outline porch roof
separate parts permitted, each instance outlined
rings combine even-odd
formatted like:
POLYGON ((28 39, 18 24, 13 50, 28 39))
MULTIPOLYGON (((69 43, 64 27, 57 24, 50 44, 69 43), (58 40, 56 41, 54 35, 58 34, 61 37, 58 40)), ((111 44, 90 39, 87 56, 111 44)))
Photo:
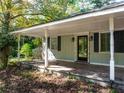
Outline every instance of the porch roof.
POLYGON ((12 34, 14 34, 18 35, 18 34, 26 36, 39 37, 43 37, 45 35, 45 31, 47 31, 48 35, 48 36, 61 35, 68 35, 72 34, 71 35, 84 32, 99 31, 103 31, 101 30, 108 31, 109 31, 109 20, 108 22, 109 16, 113 16, 115 19, 115 30, 119 29, 123 29, 124 25, 124 3, 122 4, 120 4, 114 7, 107 8, 95 11, 80 15, 72 17, 72 18, 65 19, 57 21, 44 24, 27 28, 20 30, 12 32, 12 34))

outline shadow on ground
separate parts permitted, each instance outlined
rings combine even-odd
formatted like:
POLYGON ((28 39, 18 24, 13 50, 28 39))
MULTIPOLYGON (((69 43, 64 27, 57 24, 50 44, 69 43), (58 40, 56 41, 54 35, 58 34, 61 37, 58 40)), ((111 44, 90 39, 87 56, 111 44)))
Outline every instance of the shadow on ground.
POLYGON ((80 81, 72 79, 68 79, 67 77, 54 75, 43 73, 38 72, 40 71, 32 70, 24 70, 26 69, 21 70, 16 68, 7 68, 9 69, 0 71, 0 84, 1 82, 0 89, 0 93, 110 93, 110 88, 108 88, 102 87, 96 84, 94 84, 90 82, 80 81))

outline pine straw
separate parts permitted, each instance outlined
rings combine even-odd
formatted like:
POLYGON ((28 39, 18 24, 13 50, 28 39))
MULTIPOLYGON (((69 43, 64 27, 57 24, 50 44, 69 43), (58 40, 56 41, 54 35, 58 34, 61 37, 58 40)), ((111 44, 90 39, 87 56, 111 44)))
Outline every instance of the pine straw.
POLYGON ((71 79, 66 78, 68 77, 53 75, 48 74, 37 72, 39 71, 32 71, 24 70, 22 71, 14 69, 15 70, 9 70, 9 72, 4 71, 0 71, 0 82, 4 83, 4 88, 2 85, 0 92, 1 93, 110 93, 110 88, 108 88, 102 87, 96 84, 90 83, 84 82, 86 81, 82 81, 71 79))

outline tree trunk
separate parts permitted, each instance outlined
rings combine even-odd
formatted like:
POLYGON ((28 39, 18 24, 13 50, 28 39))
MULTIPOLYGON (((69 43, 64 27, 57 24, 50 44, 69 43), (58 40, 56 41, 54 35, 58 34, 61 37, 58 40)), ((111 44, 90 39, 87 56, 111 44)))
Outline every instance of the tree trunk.
POLYGON ((2 24, 2 29, 1 33, 2 31, 1 36, 3 37, 1 41, 5 41, 1 43, 3 44, 1 45, 3 45, 1 49, 0 50, 0 68, 4 69, 5 68, 7 67, 8 62, 9 52, 10 48, 8 47, 10 47, 9 43, 10 45, 9 40, 8 38, 11 38, 7 36, 10 36, 8 35, 10 30, 10 12, 8 11, 7 10, 4 14, 4 19, 5 19, 3 23, 2 24))
POLYGON ((7 67, 9 54, 9 47, 8 46, 6 47, 1 50, 0 51, 0 69, 5 69, 7 67))

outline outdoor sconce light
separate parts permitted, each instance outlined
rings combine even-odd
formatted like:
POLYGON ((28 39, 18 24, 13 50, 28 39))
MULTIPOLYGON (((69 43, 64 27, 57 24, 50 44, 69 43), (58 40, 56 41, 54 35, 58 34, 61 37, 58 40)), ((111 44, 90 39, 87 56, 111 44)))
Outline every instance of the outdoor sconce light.
POLYGON ((75 40, 74 36, 73 38, 72 36, 72 42, 76 41, 75 40))
POLYGON ((89 39, 90 39, 91 42, 93 39, 93 35, 91 35, 89 39))

